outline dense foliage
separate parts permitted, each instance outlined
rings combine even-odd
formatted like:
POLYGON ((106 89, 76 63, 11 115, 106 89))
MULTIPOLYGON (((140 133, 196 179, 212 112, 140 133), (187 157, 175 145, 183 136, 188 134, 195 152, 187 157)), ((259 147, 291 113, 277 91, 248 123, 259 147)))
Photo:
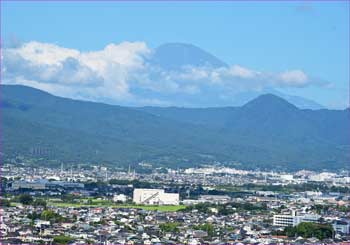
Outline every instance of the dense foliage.
POLYGON ((11 203, 10 202, 9 200, 3 198, 1 199, 0 200, 0 206, 3 207, 9 207, 11 203))
POLYGON ((309 182, 307 183, 299 184, 277 185, 258 185, 253 183, 245 184, 241 186, 242 189, 251 190, 270 191, 287 193, 294 192, 313 191, 317 190, 323 192, 335 192, 346 193, 350 191, 350 187, 340 186, 331 186, 324 183, 316 182, 309 182))
POLYGON ((20 198, 18 198, 21 203, 25 205, 29 205, 33 203, 33 199, 34 200, 32 196, 28 194, 23 194, 18 197, 20 198))
POLYGON ((40 206, 45 208, 47 206, 47 202, 43 199, 35 199, 33 203, 33 206, 37 207, 40 206))
POLYGON ((65 221, 65 218, 59 214, 55 212, 52 210, 45 210, 41 213, 40 218, 43 220, 50 221, 54 223, 62 222, 65 221))
POLYGON ((350 154, 350 110, 301 110, 275 95, 263 95, 241 107, 194 109, 178 108, 175 114, 166 111, 173 109, 150 110, 146 108, 131 108, 88 102, 77 101, 56 97, 44 92, 29 87, 2 85, 2 124, 4 160, 9 161, 24 160, 38 164, 58 165, 62 162, 71 163, 102 163, 124 166, 144 161, 160 166, 185 167, 205 163, 222 162, 229 165, 242 168, 268 168, 272 165, 276 168, 293 170, 303 168, 313 169, 332 168, 349 168, 348 161, 350 154))
POLYGON ((175 222, 166 222, 168 223, 163 223, 159 225, 159 229, 160 227, 161 231, 166 232, 177 232, 180 230, 178 229, 179 223, 175 222))
POLYGON ((267 208, 265 204, 258 204, 242 203, 230 202, 232 203, 222 204, 202 203, 186 207, 185 211, 190 212, 188 211, 198 210, 198 212, 207 213, 212 213, 213 208, 217 210, 218 215, 229 215, 234 213, 238 211, 242 212, 243 211, 263 211, 267 210, 267 208))
POLYGON ((58 235, 60 236, 55 236, 53 239, 53 244, 68 244, 68 243, 73 241, 73 238, 72 238, 68 236, 62 235, 58 235))
POLYGON ((322 240, 326 238, 331 238, 333 234, 333 229, 331 225, 327 224, 322 224, 307 222, 303 222, 301 223, 295 227, 287 227, 285 228, 285 232, 287 236, 292 237, 300 236, 304 238, 308 238, 315 237, 321 240, 322 240))
POLYGON ((214 237, 215 233, 214 225, 209 223, 207 223, 203 224, 194 226, 192 227, 197 230, 201 230, 207 232, 208 236, 212 237, 213 235, 214 237))

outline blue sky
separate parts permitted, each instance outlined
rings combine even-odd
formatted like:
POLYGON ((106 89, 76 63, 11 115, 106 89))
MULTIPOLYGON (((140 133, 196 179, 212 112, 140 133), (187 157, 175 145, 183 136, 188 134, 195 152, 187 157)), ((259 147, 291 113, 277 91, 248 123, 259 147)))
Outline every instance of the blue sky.
POLYGON ((329 86, 283 87, 281 91, 309 98, 329 107, 342 109, 348 105, 349 73, 349 1, 330 2, 199 2, 100 2, 53 2, 49 3, 37 2, 2 2, 2 36, 8 48, 17 43, 27 43, 33 41, 50 44, 82 52, 102 50, 109 44, 126 42, 144 42, 150 50, 166 42, 181 42, 193 44, 209 52, 231 65, 237 65, 256 71, 271 73, 278 73, 291 70, 301 70, 314 79, 325 81, 333 85, 329 86))

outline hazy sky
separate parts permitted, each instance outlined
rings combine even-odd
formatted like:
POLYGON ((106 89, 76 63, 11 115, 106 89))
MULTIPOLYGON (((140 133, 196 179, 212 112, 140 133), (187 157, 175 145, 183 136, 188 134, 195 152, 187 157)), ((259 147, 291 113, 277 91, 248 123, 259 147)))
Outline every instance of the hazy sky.
MULTIPOLYGON (((349 80, 349 1, 330 2, 220 2, 95 2, 53 2, 49 3, 37 2, 2 2, 2 37, 5 44, 4 83, 20 83, 35 86, 57 94, 72 97, 98 100, 98 96, 124 104, 162 104, 158 97, 153 101, 143 100, 132 93, 136 86, 155 90, 164 97, 170 90, 174 93, 188 93, 198 97, 201 90, 200 79, 186 87, 172 82, 161 88, 156 88, 150 77, 142 57, 149 55, 155 47, 167 42, 179 42, 190 43, 207 51, 232 66, 230 70, 219 71, 219 75, 227 80, 228 73, 237 78, 237 82, 246 83, 251 76, 260 81, 269 78, 277 81, 267 85, 291 94, 306 97, 332 108, 343 108, 348 106, 349 80), (148 82, 141 82, 129 81, 143 78, 148 82), (99 84, 107 84, 104 88, 94 89, 99 84), (129 74, 138 74, 138 77, 129 74)), ((213 89, 213 96, 221 96, 220 92, 227 88, 227 83, 222 90, 213 89)), ((205 70, 206 74, 217 72, 205 70)))

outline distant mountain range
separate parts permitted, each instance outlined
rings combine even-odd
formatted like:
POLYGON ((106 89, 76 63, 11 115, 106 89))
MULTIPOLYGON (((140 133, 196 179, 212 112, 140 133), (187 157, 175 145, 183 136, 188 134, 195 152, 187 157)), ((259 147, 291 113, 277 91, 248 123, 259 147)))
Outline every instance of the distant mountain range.
MULTIPOLYGON (((167 43, 157 47, 147 61, 152 67, 159 67, 163 70, 181 73, 182 69, 187 66, 194 67, 223 68, 222 67, 226 68, 230 66, 223 61, 206 51, 192 44, 180 43, 167 43)), ((268 93, 274 94, 303 109, 323 109, 324 107, 318 103, 312 100, 298 96, 289 95, 272 88, 264 88, 259 91, 255 90, 237 91, 229 98, 221 99, 219 95, 211 96, 212 93, 207 93, 206 96, 197 96, 193 94, 179 96, 177 93, 176 98, 172 98, 171 95, 167 95, 167 99, 171 98, 172 101, 176 101, 178 105, 184 104, 197 105, 197 107, 210 106, 241 106, 260 95, 268 93)), ((159 94, 153 94, 149 92, 144 92, 143 96, 148 96, 152 98, 159 98, 159 94)), ((153 77, 153 78, 161 83, 161 78, 153 77)))
POLYGON ((242 168, 283 169, 295 170, 303 168, 310 169, 329 169, 350 168, 350 110, 319 110, 301 109, 274 94, 261 95, 240 107, 197 108, 161 107, 145 107, 139 108, 115 106, 100 103, 86 102, 57 97, 33 88, 16 85, 1 85, 2 154, 5 161, 19 156, 41 164, 77 163, 102 163, 118 166, 125 166, 143 161, 150 162, 157 166, 183 167, 220 162, 227 165, 242 168))
POLYGON ((151 57, 149 61, 152 65, 159 66, 166 70, 179 70, 186 66, 200 67, 204 66, 213 68, 228 67, 228 64, 222 61, 213 55, 196 46, 191 44, 179 43, 166 43, 156 48, 154 53, 151 57))
MULTIPOLYGON (((316 102, 302 97, 286 94, 283 88, 296 86, 293 82, 281 83, 280 78, 282 73, 258 71, 236 65, 228 64, 206 51, 192 44, 180 43, 166 43, 154 49, 150 49, 146 54, 138 54, 137 59, 142 65, 132 68, 118 63, 108 62, 114 64, 104 71, 98 71, 94 69, 86 77, 79 73, 79 66, 74 63, 71 58, 67 58, 61 65, 53 66, 52 70, 61 70, 53 73, 48 66, 37 66, 35 61, 29 61, 21 56, 21 61, 6 56, 4 66, 5 70, 3 82, 7 84, 15 84, 28 85, 51 92, 56 95, 77 99, 100 102, 110 104, 128 106, 142 106, 146 105, 192 107, 196 108, 211 107, 241 106, 262 94, 271 93, 284 99, 302 109, 320 109, 325 108, 316 102), (75 74, 80 74, 77 78, 72 78, 75 74), (46 69, 51 72, 46 74, 46 69)), ((84 75, 88 70, 83 70, 84 75)), ((112 55, 118 56, 118 52, 112 55)), ((80 66, 86 66, 83 62, 80 66)))

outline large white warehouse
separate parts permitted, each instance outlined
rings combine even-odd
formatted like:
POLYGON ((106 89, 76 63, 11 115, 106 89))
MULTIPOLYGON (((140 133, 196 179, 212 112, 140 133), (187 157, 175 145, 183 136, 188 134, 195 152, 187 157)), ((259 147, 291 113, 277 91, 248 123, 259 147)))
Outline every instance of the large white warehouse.
POLYGON ((134 189, 133 196, 133 200, 136 204, 157 205, 178 205, 179 203, 179 194, 177 193, 167 193, 162 189, 134 189))

